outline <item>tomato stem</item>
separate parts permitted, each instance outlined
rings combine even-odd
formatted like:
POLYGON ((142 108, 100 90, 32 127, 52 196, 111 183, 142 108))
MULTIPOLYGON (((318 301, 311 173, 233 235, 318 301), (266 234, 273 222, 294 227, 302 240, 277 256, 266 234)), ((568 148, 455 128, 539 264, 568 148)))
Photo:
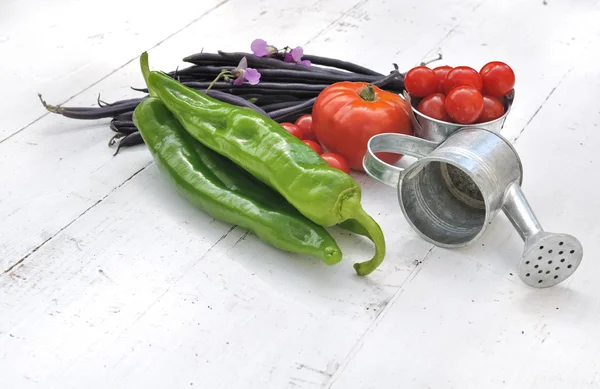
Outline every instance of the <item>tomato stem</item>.
POLYGON ((377 100, 377 95, 376 97, 375 91, 372 84, 367 84, 359 93, 359 95, 363 100, 372 102, 373 101, 377 100))

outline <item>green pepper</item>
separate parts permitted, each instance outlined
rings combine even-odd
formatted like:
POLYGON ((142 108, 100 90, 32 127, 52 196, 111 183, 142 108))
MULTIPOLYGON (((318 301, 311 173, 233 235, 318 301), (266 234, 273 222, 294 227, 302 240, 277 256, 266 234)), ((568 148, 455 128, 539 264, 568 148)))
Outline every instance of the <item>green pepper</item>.
POLYGON ((240 226, 256 234, 259 238, 277 248, 287 251, 315 256, 328 265, 338 263, 342 257, 341 251, 332 237, 325 229, 304 217, 280 195, 254 178, 234 163, 204 146, 189 135, 165 105, 158 99, 151 97, 140 103, 134 111, 133 120, 149 149, 160 171, 183 197, 216 219, 240 226))
POLYGON ((246 108, 234 106, 209 97, 205 94, 185 86, 162 72, 150 71, 146 52, 141 55, 141 67, 150 95, 159 98, 193 137, 209 148, 233 161, 261 181, 277 191, 302 214, 319 225, 327 227, 341 224, 348 229, 361 232, 375 243, 375 256, 368 261, 353 264, 358 275, 368 275, 381 264, 385 255, 385 242, 382 230, 375 220, 365 212, 361 205, 361 188, 351 176, 332 167, 307 145, 287 132, 283 127, 273 120, 246 108))

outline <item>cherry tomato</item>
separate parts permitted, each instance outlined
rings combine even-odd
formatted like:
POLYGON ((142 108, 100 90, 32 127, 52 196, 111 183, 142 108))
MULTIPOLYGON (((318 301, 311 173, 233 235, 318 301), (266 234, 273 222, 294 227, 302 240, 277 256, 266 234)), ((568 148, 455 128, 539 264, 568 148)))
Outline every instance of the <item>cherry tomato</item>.
POLYGON ((332 153, 325 153, 321 154, 321 156, 329 165, 345 172, 350 175, 350 168, 348 163, 344 157, 338 154, 332 153))
POLYGON ((442 66, 434 68, 433 71, 435 74, 437 78, 438 82, 438 92, 442 93, 444 92, 444 88, 443 87, 444 81, 447 75, 453 68, 449 66, 445 65, 447 66, 442 66))
POLYGON ((430 69, 425 66, 417 66, 408 71, 404 81, 406 90, 408 91, 410 95, 417 97, 424 97, 437 91, 438 82, 435 73, 430 69))
POLYGON ((314 132, 312 128, 312 114, 306 114, 301 116, 296 120, 294 124, 296 124, 302 131, 304 135, 303 139, 311 140, 315 141, 317 140, 314 132))
POLYGON ((485 64, 480 71, 480 74, 483 81, 483 94, 499 97, 503 97, 504 96, 513 89, 515 82, 515 75, 512 69, 507 64, 497 61, 496 61, 485 64))
POLYGON ((323 153, 323 149, 322 148, 317 142, 309 140, 304 140, 302 141, 306 144, 319 154, 321 154, 323 153))
POLYGON ((435 93, 426 97, 418 104, 417 109, 422 114, 435 119, 444 121, 448 122, 452 122, 452 118, 448 114, 445 107, 445 100, 446 96, 441 93, 435 93))
POLYGON ((477 120, 478 123, 482 123, 494 120, 504 115, 505 111, 504 107, 502 103, 498 98, 493 96, 483 95, 483 107, 481 112, 477 120))
POLYGON ((450 91, 445 100, 445 108, 448 113, 457 123, 464 124, 470 124, 475 122, 478 118, 483 108, 483 98, 480 92, 476 89, 470 86, 459 86, 450 91))
POLYGON ((444 82, 444 92, 447 96, 451 90, 459 86, 471 86, 481 93, 482 87, 482 79, 480 75, 477 71, 470 67, 466 66, 459 66, 449 71, 444 82))
POLYGON ((304 139, 304 133, 300 127, 295 124, 287 122, 283 122, 279 124, 285 129, 292 135, 302 140, 304 139))

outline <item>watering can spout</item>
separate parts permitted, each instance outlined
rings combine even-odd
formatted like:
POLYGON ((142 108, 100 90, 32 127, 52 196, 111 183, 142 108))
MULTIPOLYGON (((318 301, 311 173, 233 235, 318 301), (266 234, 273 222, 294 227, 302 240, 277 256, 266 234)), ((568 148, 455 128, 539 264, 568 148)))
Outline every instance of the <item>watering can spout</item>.
POLYGON ((527 200, 520 186, 516 182, 511 184, 506 192, 503 208, 504 212, 523 240, 525 241, 543 230, 527 200))

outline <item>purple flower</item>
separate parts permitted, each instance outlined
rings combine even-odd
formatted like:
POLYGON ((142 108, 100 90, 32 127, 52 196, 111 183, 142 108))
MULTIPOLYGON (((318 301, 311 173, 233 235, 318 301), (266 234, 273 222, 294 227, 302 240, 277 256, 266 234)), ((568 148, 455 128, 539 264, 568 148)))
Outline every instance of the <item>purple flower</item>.
POLYGON ((232 69, 231 74, 236 78, 232 81, 233 85, 242 85, 246 81, 251 85, 255 85, 259 83, 261 75, 256 69, 252 68, 248 68, 247 60, 246 57, 243 57, 236 68, 232 69))
POLYGON ((252 68, 247 68, 245 72, 244 77, 248 82, 251 85, 255 85, 259 83, 261 76, 261 75, 256 69, 252 68))
POLYGON ((262 39, 255 39, 251 44, 251 49, 253 53, 257 56, 262 57, 273 57, 281 59, 282 56, 284 62, 300 64, 306 66, 311 66, 311 62, 308 60, 302 60, 303 52, 303 47, 298 46, 288 52, 286 51, 290 49, 287 46, 280 52, 275 46, 268 45, 266 41, 262 39))
POLYGON ((303 48, 299 46, 297 46, 297 47, 291 50, 289 54, 290 54, 294 62, 299 63, 297 62, 301 61, 303 54, 303 48))
POLYGON ((255 39, 251 44, 251 49, 253 53, 257 56, 262 57, 268 57, 273 55, 279 51, 274 46, 268 45, 266 41, 262 39, 255 39))
POLYGON ((297 47, 293 49, 288 53, 285 54, 284 58, 284 62, 296 63, 301 65, 310 66, 311 62, 308 60, 302 60, 303 52, 303 48, 299 46, 297 46, 297 47))

